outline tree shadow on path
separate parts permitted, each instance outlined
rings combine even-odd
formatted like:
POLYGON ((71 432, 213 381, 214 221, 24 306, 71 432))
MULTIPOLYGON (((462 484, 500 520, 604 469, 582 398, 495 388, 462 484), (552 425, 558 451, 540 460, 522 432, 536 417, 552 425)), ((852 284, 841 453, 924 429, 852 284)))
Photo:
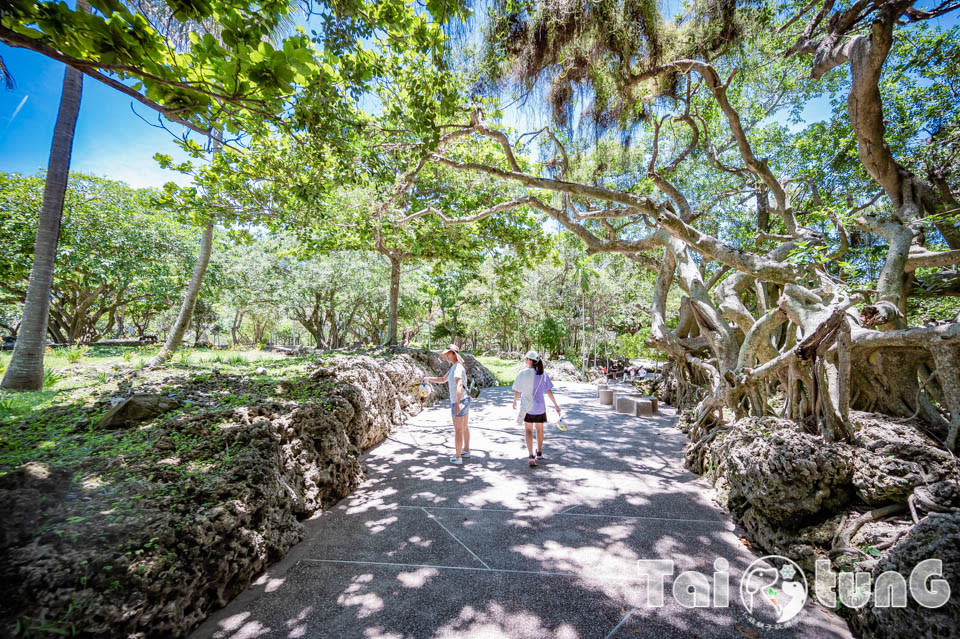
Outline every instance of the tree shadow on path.
POLYGON ((668 406, 655 418, 630 418, 598 405, 592 388, 583 384, 557 384, 569 431, 548 430, 542 465, 529 468, 521 426, 515 424, 509 388, 487 389, 471 412, 472 456, 460 467, 449 464, 451 429, 446 405, 426 410, 366 455, 368 477, 356 491, 331 510, 307 522, 308 538, 225 609, 210 618, 193 636, 238 639, 244 637, 732 637, 850 637, 841 619, 809 603, 794 627, 765 631, 750 624, 738 595, 739 577, 756 558, 740 541, 731 518, 709 501, 708 484, 683 468, 683 435, 673 427, 675 414, 668 406), (672 596, 673 583, 682 571, 697 571, 713 586, 716 559, 722 558, 729 567, 729 607, 684 608, 672 596), (638 560, 673 560, 675 569, 665 577, 663 605, 656 606, 656 594, 638 560))

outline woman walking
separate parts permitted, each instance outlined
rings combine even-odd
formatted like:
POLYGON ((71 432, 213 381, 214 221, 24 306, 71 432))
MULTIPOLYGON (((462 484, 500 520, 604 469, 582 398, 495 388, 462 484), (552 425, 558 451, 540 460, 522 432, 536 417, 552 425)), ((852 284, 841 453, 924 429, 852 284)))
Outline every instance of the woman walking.
POLYGON ((455 456, 450 458, 451 463, 459 465, 463 463, 461 458, 470 457, 470 437, 468 425, 470 401, 467 385, 467 375, 463 359, 456 345, 452 344, 439 356, 452 364, 446 376, 438 377, 424 377, 423 381, 434 383, 448 383, 451 406, 451 414, 454 428, 455 442, 455 456))
POLYGON ((523 422, 525 429, 525 435, 529 456, 529 465, 535 468, 538 459, 543 457, 544 424, 546 423, 546 407, 544 395, 549 396, 559 416, 562 412, 552 392, 553 385, 548 374, 544 373, 544 366, 540 355, 535 351, 529 351, 525 356, 525 361, 527 368, 518 375, 513 386, 514 394, 513 408, 517 410, 517 400, 521 400, 521 407, 518 416, 518 420, 523 422), (533 447, 533 429, 535 424, 537 432, 537 446, 535 455, 533 447))

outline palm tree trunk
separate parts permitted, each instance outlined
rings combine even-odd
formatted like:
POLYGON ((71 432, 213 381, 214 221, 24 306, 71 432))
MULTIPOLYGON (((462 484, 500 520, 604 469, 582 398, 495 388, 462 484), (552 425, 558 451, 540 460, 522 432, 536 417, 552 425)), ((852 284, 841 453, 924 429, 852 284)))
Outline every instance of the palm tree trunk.
POLYGON ((66 66, 59 109, 51 146, 42 205, 38 221, 33 263, 24 308, 22 322, 11 361, 0 385, 3 389, 27 391, 42 389, 43 361, 55 261, 72 151, 72 144, 82 96, 82 73, 66 66))
POLYGON ((162 364, 169 360, 182 343, 184 335, 190 323, 203 280, 209 261, 212 247, 213 229, 213 223, 209 222, 204 228, 201 236, 200 251, 197 261, 175 324, 171 330, 164 346, 156 356, 150 360, 149 365, 153 366, 162 364))

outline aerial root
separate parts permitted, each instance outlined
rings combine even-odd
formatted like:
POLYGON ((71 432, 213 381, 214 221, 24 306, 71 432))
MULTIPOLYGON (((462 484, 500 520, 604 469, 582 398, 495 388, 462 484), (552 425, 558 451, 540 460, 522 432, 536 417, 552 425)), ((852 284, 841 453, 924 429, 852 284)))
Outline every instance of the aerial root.
POLYGON ((850 540, 863 525, 869 522, 876 521, 901 512, 906 508, 906 504, 893 504, 886 506, 877 508, 862 514, 848 524, 844 521, 842 521, 832 541, 831 548, 831 554, 835 550, 851 548, 851 544, 850 540))

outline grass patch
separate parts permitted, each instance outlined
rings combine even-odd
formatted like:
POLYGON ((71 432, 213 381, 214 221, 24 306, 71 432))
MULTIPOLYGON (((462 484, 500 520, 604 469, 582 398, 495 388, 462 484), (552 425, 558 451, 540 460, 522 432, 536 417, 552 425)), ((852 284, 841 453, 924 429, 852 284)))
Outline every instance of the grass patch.
MULTIPOLYGON (((45 356, 46 373, 43 390, 32 392, 0 391, 0 477, 28 461, 46 462, 55 468, 103 467, 106 460, 122 459, 125 467, 151 463, 152 458, 183 454, 180 439, 186 435, 169 432, 178 430, 165 423, 208 408, 191 401, 157 419, 114 431, 101 431, 95 426, 108 406, 96 405, 97 399, 118 392, 118 382, 131 370, 142 370, 155 347, 141 348, 93 347, 72 365, 62 368, 55 366, 67 363, 65 356, 55 350, 45 356), (176 444, 176 449, 160 451, 153 448, 159 434, 158 424, 176 444)), ((209 349, 182 349, 167 367, 143 373, 134 379, 132 388, 120 389, 120 396, 133 392, 157 392, 181 397, 184 387, 207 384, 206 396, 212 404, 224 409, 260 402, 267 398, 303 402, 324 402, 324 396, 332 390, 332 384, 302 384, 305 363, 319 359, 316 355, 293 357, 258 350, 225 352, 209 349), (267 375, 254 375, 254 369, 261 366, 267 369, 267 375)), ((204 445, 216 447, 210 439, 218 433, 214 430, 196 441, 190 440, 185 449, 196 451, 204 445)), ((8 364, 11 356, 5 352, 0 364, 8 364)), ((111 476, 111 484, 119 478, 111 476)), ((117 474, 104 471, 105 476, 117 474)))
MULTIPOLYGON (((43 391, 31 392, 0 391, 0 476, 28 461, 46 462, 56 467, 101 466, 103 460, 129 458, 146 462, 153 457, 181 453, 178 432, 170 435, 177 445, 176 451, 157 451, 152 448, 158 435, 155 426, 169 418, 176 419, 204 408, 188 401, 180 409, 167 413, 161 418, 114 431, 100 431, 95 425, 106 409, 95 407, 96 400, 104 393, 110 394, 113 388, 103 362, 111 363, 115 359, 121 370, 142 369, 148 351, 130 349, 138 355, 133 361, 123 362, 122 352, 108 352, 97 358, 96 348, 67 371, 48 368, 43 391)), ((261 351, 231 352, 229 356, 213 350, 183 349, 168 367, 150 372, 135 381, 132 391, 153 392, 180 394, 184 386, 212 383, 213 402, 223 408, 253 403, 270 396, 292 399, 289 395, 298 395, 283 386, 301 376, 305 360, 261 351), (267 366, 270 374, 259 381, 251 381, 252 366, 267 366), (214 379, 216 370, 231 377, 222 379, 223 389, 214 379), (161 388, 154 388, 155 380, 175 376, 161 388), (244 392, 238 392, 240 384, 245 384, 244 392)), ((303 400, 313 400, 317 389, 302 389, 303 400)), ((188 448, 196 449, 202 442, 190 440, 188 448)), ((59 359, 54 355, 47 355, 46 361, 59 359)))
MULTIPOLYGON (((119 610, 142 603, 143 593, 169 585, 172 593, 186 580, 207 579, 214 574, 206 558, 216 554, 219 540, 208 537, 212 520, 230 517, 234 507, 260 508, 264 464, 275 463, 274 442, 260 424, 248 425, 248 411, 233 411, 238 407, 262 408, 270 420, 305 404, 335 409, 337 378, 313 375, 307 364, 326 358, 312 353, 301 358, 260 351, 187 349, 164 368, 143 368, 138 375, 130 375, 156 349, 90 349, 68 366, 59 353, 50 353, 45 365, 63 375, 53 389, 32 393, 0 392, 0 478, 5 489, 21 479, 19 467, 30 460, 49 465, 52 473, 43 480, 43 498, 17 522, 15 552, 31 552, 24 557, 48 557, 53 547, 48 579, 37 585, 61 597, 44 609, 35 603, 36 597, 14 582, 2 589, 12 611, 19 611, 26 637, 69 634, 89 623, 88 603, 108 602, 119 610), (161 414, 115 428, 100 427, 99 422, 115 400, 133 393, 157 393, 175 400, 177 404, 161 414)), ((285 539, 295 523, 293 517, 262 525, 258 532, 278 531, 277 539, 285 539)), ((223 534, 228 540, 243 539, 233 528, 223 534)), ((237 561, 250 561, 252 556, 240 555, 237 561)))
POLYGON ((49 407, 44 413, 35 407, 33 418, 26 420, 20 420, 16 428, 6 429, 0 437, 0 475, 28 461, 45 462, 56 468, 78 466, 98 458, 114 459, 122 455, 134 455, 141 457, 151 451, 152 433, 135 429, 127 431, 98 431, 91 427, 100 416, 81 405, 49 407))
POLYGON ((491 356, 479 356, 475 358, 494 375, 500 385, 512 385, 520 369, 521 364, 518 360, 508 359, 491 356))
MULTIPOLYGON (((116 388, 110 383, 125 371, 141 370, 146 366, 148 359, 157 353, 160 347, 155 344, 137 347, 100 346, 47 349, 44 356, 44 371, 43 390, 35 392, 13 392, 0 390, 0 425, 27 417, 35 412, 47 410, 55 404, 86 403, 95 395, 116 388)), ((225 369, 225 372, 249 373, 252 367, 263 365, 270 369, 272 374, 287 374, 286 367, 296 367, 304 363, 304 358, 289 358, 282 354, 255 350, 239 351, 181 348, 163 375, 176 368, 198 373, 210 372, 215 368, 225 369)), ((12 357, 12 351, 2 351, 0 355, 0 377, 4 373, 12 357)))
POLYGON ((177 351, 177 358, 187 358, 187 364, 225 364, 235 366, 244 366, 252 363, 269 362, 290 359, 284 354, 266 351, 254 350, 226 350, 182 348, 177 351))
MULTIPOLYGON (((11 419, 49 406, 56 393, 52 391, 16 392, 0 390, 0 425, 7 419, 11 419)), ((0 443, 6 434, 0 432, 0 443)))

